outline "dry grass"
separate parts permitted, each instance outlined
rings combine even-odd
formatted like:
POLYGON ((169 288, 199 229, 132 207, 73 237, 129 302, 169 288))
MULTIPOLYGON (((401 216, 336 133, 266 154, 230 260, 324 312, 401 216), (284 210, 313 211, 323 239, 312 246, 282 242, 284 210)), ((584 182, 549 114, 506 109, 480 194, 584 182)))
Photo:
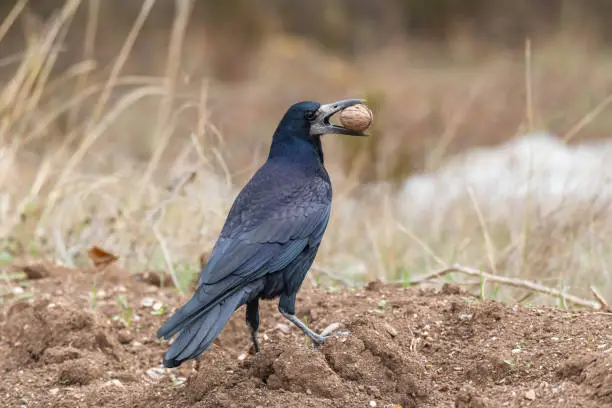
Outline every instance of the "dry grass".
MULTIPOLYGON (((398 216, 397 206, 410 206, 385 182, 363 185, 363 179, 400 181, 416 170, 437 170, 451 154, 474 144, 495 144, 526 128, 551 128, 570 139, 606 137, 611 122, 602 113, 609 102, 612 60, 563 40, 530 46, 528 70, 523 59, 501 54, 470 65, 418 66, 418 47, 391 45, 375 55, 361 56, 351 65, 298 39, 279 36, 269 38, 247 83, 225 85, 192 79, 182 83, 181 57, 192 42, 185 34, 192 1, 179 1, 168 49, 163 51, 166 72, 163 76, 123 75, 124 66, 154 1, 145 2, 109 71, 96 70, 94 44, 98 1, 90 1, 83 59, 59 74, 49 75, 59 56, 65 34, 80 0, 70 0, 38 35, 28 38, 28 46, 2 90, 0 102, 0 232, 4 263, 16 257, 51 257, 69 266, 85 265, 87 248, 95 244, 120 256, 120 262, 130 270, 157 269, 170 272, 182 289, 196 270, 199 255, 212 247, 237 189, 263 159, 275 122, 290 103, 300 99, 330 100, 368 95, 377 102, 375 137, 362 148, 340 138, 328 138, 326 149, 335 189, 333 216, 317 261, 319 272, 312 273, 315 282, 332 288, 336 283, 329 275, 354 284, 373 279, 409 281, 411 277, 456 261, 502 275, 536 280, 550 287, 588 297, 591 284, 607 298, 612 299, 612 275, 607 268, 612 260, 607 243, 610 225, 601 206, 573 201, 556 214, 543 214, 526 201, 520 214, 510 207, 501 215, 488 212, 473 193, 454 203, 452 211, 424 213, 418 220, 398 216), (289 77, 301 80, 288 86, 289 77), (591 63, 596 54, 601 64, 591 63), (413 54, 397 52, 408 48, 413 54)), ((485 295, 513 302, 548 302, 547 298, 489 285, 485 295)), ((24 10, 20 1, 0 27, 0 39, 24 10)))

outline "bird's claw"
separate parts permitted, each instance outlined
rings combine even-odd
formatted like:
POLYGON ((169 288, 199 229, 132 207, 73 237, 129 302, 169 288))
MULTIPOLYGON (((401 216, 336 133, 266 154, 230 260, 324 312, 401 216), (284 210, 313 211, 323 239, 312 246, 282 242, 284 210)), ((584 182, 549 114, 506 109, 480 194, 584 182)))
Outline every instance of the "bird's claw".
POLYGON ((315 346, 315 347, 319 346, 323 344, 327 336, 322 335, 320 334, 316 334, 316 333, 311 336, 310 337, 315 346))
POLYGON ((309 336, 313 342, 316 347, 321 345, 325 342, 326 338, 333 334, 338 335, 347 335, 351 333, 350 330, 339 330, 342 325, 339 323, 332 323, 325 328, 320 334, 313 333, 309 336))

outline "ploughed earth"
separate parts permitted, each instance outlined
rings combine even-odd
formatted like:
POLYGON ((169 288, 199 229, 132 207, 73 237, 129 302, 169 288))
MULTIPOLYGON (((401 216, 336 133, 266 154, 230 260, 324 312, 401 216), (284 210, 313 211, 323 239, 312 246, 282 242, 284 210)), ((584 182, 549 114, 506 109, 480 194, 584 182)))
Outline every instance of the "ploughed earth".
POLYGON ((189 362, 177 369, 161 369, 161 358, 169 344, 158 341, 154 334, 170 313, 188 299, 172 288, 160 288, 158 276, 150 273, 132 275, 111 264, 106 270, 72 270, 50 264, 40 263, 14 269, 27 271, 33 298, 17 302, 6 300, 0 305, 0 406, 13 407, 369 407, 612 407, 612 315, 602 313, 566 311, 547 307, 510 307, 491 300, 484 302, 450 284, 440 290, 394 287, 372 282, 362 289, 327 292, 305 283, 297 302, 298 316, 319 332, 333 322, 341 323, 351 334, 330 336, 324 345, 315 350, 306 337, 279 314, 274 301, 264 301, 261 308, 260 353, 253 356, 243 308, 237 311, 211 349, 204 353, 197 362, 189 362))

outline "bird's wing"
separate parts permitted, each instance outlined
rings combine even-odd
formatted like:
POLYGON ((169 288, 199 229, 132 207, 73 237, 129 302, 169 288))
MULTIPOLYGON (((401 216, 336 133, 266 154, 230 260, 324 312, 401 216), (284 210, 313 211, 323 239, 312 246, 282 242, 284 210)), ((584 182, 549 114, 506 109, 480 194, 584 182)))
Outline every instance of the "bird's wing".
POLYGON ((230 286, 254 279, 265 274, 283 269, 309 244, 314 244, 320 241, 329 219, 331 203, 331 186, 324 178, 314 177, 306 181, 286 183, 263 183, 254 178, 254 186, 246 186, 234 203, 222 232, 201 275, 200 285, 212 285, 223 280, 230 286))

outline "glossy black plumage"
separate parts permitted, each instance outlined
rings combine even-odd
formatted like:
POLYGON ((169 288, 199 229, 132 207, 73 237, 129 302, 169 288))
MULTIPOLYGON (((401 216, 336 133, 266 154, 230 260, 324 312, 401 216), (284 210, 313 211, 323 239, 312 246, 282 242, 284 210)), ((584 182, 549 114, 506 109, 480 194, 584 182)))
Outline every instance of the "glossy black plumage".
POLYGON ((194 358, 207 349, 223 328, 233 312, 242 305, 247 305, 246 315, 247 323, 252 331, 254 347, 258 351, 257 332, 259 322, 258 299, 280 297, 279 310, 314 340, 323 341, 295 317, 295 297, 316 255, 330 216, 332 193, 331 183, 323 164, 323 153, 319 134, 313 134, 310 128, 320 104, 312 102, 302 102, 292 106, 283 117, 275 132, 267 161, 255 174, 238 195, 229 213, 224 226, 200 277, 198 288, 190 300, 165 322, 158 332, 158 337, 168 338, 177 333, 181 333, 164 356, 164 366, 176 367, 186 360, 194 358))

